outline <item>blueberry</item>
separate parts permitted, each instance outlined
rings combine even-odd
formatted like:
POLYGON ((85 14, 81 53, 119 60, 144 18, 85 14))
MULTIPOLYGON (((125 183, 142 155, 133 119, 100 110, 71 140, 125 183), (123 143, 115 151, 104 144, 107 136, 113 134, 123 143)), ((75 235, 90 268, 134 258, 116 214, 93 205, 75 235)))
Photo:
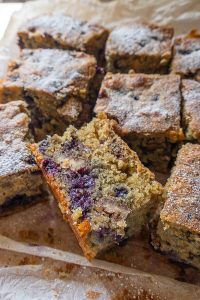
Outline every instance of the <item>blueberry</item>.
POLYGON ((116 187, 115 190, 115 196, 118 197, 123 197, 127 195, 128 194, 128 190, 124 187, 116 187))
POLYGON ((52 159, 48 158, 47 160, 46 158, 43 162, 43 168, 45 171, 46 172, 51 175, 55 176, 58 173, 59 169, 58 171, 58 166, 52 159))
POLYGON ((88 191, 80 189, 71 189, 70 193, 69 193, 71 200, 71 209, 75 209, 80 207, 81 208, 83 217, 85 217, 88 211, 89 212, 90 210, 92 205, 92 201, 90 193, 88 191))
POLYGON ((39 150, 43 155, 47 149, 49 145, 49 141, 48 140, 44 140, 40 142, 39 146, 39 150))
POLYGON ((73 137, 71 141, 66 141, 62 146, 62 152, 64 153, 72 150, 76 147, 78 146, 78 141, 75 139, 73 137))

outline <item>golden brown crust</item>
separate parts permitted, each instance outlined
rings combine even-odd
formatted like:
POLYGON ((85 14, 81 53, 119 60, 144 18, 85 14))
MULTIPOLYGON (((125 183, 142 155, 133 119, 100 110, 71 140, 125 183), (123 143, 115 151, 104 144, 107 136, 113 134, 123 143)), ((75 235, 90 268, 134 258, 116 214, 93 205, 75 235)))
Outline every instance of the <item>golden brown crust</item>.
POLYGON ((165 224, 168 223, 172 226, 182 228, 187 231, 197 232, 199 235, 200 231, 200 166, 200 145, 196 144, 192 144, 188 143, 182 147, 178 154, 175 167, 173 168, 171 176, 168 181, 165 189, 166 197, 166 201, 163 209, 161 213, 161 219, 165 224))
POLYGON ((188 139, 195 139, 200 140, 200 83, 196 81, 192 80, 182 80, 182 87, 183 107, 183 116, 184 126, 186 130, 186 135, 188 139))
POLYGON ((180 127, 180 104, 181 100, 180 89, 180 77, 175 75, 157 75, 135 74, 116 74, 108 73, 104 78, 97 102, 95 109, 95 113, 104 112, 119 122, 120 128, 124 135, 130 134, 151 135, 160 135, 168 137, 174 140, 179 140, 183 139, 182 129, 180 127))
MULTIPOLYGON (((76 225, 72 218, 72 214, 69 208, 69 201, 64 194, 58 187, 52 176, 47 174, 46 172, 43 172, 43 175, 46 181, 50 187, 56 199, 57 200, 65 221, 69 222, 70 225, 82 249, 85 256, 90 260, 96 256, 96 252, 93 251, 88 245, 86 238, 90 230, 90 226, 87 224, 89 223, 87 220, 82 222, 82 223, 77 226, 76 225)), ((43 158, 39 151, 38 150, 37 144, 30 144, 29 147, 35 157, 37 163, 39 168, 42 170, 42 164, 43 158)))

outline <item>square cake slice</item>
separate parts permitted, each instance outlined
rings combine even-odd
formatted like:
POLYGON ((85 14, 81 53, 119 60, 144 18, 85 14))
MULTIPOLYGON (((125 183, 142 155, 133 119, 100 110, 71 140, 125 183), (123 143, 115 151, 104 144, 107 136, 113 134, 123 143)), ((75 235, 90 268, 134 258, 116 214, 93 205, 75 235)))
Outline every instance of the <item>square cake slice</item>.
POLYGON ((96 119, 94 119, 87 125, 78 130, 71 126, 66 131, 62 137, 55 135, 44 140, 38 144, 31 145, 31 149, 36 159, 38 165, 42 171, 45 178, 57 200, 62 213, 65 220, 69 222, 76 235, 86 257, 90 259, 101 253, 103 251, 121 242, 129 237, 138 235, 143 227, 148 225, 151 214, 157 206, 162 193, 162 188, 160 184, 156 182, 153 174, 141 164, 136 153, 129 149, 128 147, 114 131, 116 122, 108 119, 103 115, 96 119))
POLYGON ((0 214, 1 216, 9 213, 42 199, 43 192, 44 190, 40 171, 38 168, 30 151, 27 147, 27 144, 33 142, 29 127, 30 120, 27 113, 26 107, 26 103, 22 101, 14 101, 7 104, 0 104, 0 214))
POLYGON ((164 26, 160 26, 153 24, 143 23, 127 22, 129 23, 116 27, 110 34, 106 46, 106 51, 107 71, 128 73, 132 68, 137 73, 166 73, 172 56, 172 46, 173 28, 164 26))
POLYGON ((96 71, 96 59, 92 56, 81 52, 53 49, 38 49, 34 50, 24 49, 19 59, 10 64, 9 70, 7 76, 0 85, 0 101, 7 102, 16 99, 25 100, 28 104, 32 114, 32 121, 36 136, 43 138, 46 134, 59 133, 63 133, 67 125, 72 124, 79 126, 90 119, 90 115, 92 110, 94 100, 93 98, 97 88, 95 79, 96 71))
POLYGON ((171 68, 172 73, 178 74, 182 76, 180 77, 187 78, 194 78, 198 80, 200 80, 200 36, 195 30, 190 33, 190 34, 186 36, 182 36, 178 37, 174 40, 174 44, 173 57, 171 68))
POLYGON ((179 76, 173 75, 122 74, 114 74, 108 73, 104 78, 95 108, 95 113, 104 112, 110 117, 118 121, 119 125, 119 132, 123 138, 127 141, 131 148, 136 151, 143 163, 154 170, 164 173, 168 171, 175 149, 176 151, 177 142, 183 139, 183 135, 180 122, 181 116, 180 111, 181 107, 180 80, 179 76))
POLYGON ((183 111, 182 116, 183 114, 183 123, 186 134, 186 138, 189 140, 192 140, 200 142, 200 82, 198 82, 194 80, 184 79, 186 80, 182 80, 182 92, 183 106, 182 104, 183 111))
POLYGON ((33 49, 38 48, 57 48, 82 51, 91 54, 95 55, 96 58, 102 58, 105 46, 106 40, 108 36, 108 30, 104 28, 104 27, 94 23, 83 21, 78 20, 66 15, 60 14, 55 14, 51 15, 42 15, 35 18, 29 21, 21 27, 18 33, 19 41, 19 45, 22 49, 25 48, 29 48, 33 49))
POLYGON ((153 237, 153 244, 155 248, 169 255, 172 259, 192 265, 200 269, 200 144, 192 144, 188 143, 179 150, 175 166, 165 188, 165 203, 160 215, 160 219, 156 233, 153 237))

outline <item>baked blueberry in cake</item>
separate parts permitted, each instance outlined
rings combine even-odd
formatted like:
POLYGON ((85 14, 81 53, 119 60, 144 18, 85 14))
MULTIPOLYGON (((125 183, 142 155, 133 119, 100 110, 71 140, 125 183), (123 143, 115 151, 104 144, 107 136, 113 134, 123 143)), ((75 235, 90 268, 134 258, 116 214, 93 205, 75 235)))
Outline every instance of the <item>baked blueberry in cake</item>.
POLYGON ((90 123, 78 130, 71 126, 66 130, 63 136, 54 135, 36 144, 30 146, 39 167, 42 171, 44 176, 58 203, 65 220, 69 222, 76 235, 85 255, 90 259, 98 255, 103 251, 115 245, 120 243, 131 236, 137 236, 141 231, 144 226, 147 226, 150 219, 159 202, 162 192, 162 186, 155 179, 153 173, 143 166, 137 156, 115 132, 116 121, 107 119, 103 114, 97 118, 93 119, 90 123))
POLYGON ((7 102, 17 99, 21 99, 26 101, 31 112, 32 122, 35 131, 35 135, 40 139, 46 136, 46 134, 63 133, 67 125, 72 124, 80 126, 91 118, 91 113, 94 101, 94 95, 97 93, 98 85, 96 78, 97 67, 95 57, 81 52, 53 49, 38 49, 34 50, 24 49, 19 59, 11 63, 6 78, 0 84, 0 102, 7 102))
POLYGON ((14 101, 7 104, 0 104, 0 216, 5 215, 41 200, 44 199, 45 194, 45 190, 40 171, 37 166, 31 153, 27 146, 29 143, 34 142, 29 128, 30 121, 25 102, 21 101, 14 101))
POLYGON ((143 163, 154 170, 164 173, 168 172, 174 156, 176 153, 176 149, 179 143, 183 138, 183 133, 181 127, 181 104, 180 77, 176 75, 130 74, 116 74, 108 73, 104 78, 94 111, 97 113, 104 112, 110 117, 118 121, 119 125, 119 133, 128 143, 131 148, 136 151, 143 163))
POLYGON ((155 24, 151 24, 139 22, 126 22, 128 23, 116 27, 110 34, 106 44, 106 52, 107 70, 111 72, 120 72, 127 73, 131 70, 133 70, 137 73, 166 73, 168 70, 172 55, 172 46, 173 28, 165 26, 160 26, 155 24))

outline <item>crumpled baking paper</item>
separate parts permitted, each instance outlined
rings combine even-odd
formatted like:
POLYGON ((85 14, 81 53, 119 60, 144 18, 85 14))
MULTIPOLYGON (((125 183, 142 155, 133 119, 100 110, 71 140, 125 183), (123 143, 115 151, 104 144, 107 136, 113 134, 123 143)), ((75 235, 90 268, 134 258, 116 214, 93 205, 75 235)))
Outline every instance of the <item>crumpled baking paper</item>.
MULTIPOLYGON (((132 239, 122 247, 117 247, 107 253, 99 259, 89 263, 84 257, 70 228, 63 220, 55 201, 51 198, 16 214, 9 216, 0 219, 0 299, 27 299, 90 299, 122 300, 127 299, 170 299, 193 300, 200 299, 200 272, 190 267, 186 268, 172 262, 162 255, 154 251, 149 244, 147 234, 136 240, 132 239)), ((16 32, 20 25, 28 19, 40 14, 50 12, 63 12, 81 19, 94 20, 112 28, 119 22, 125 22, 129 19, 137 19, 173 25, 177 34, 184 33, 194 28, 200 29, 200 1, 184 0, 179 1, 173 0, 125 0, 112 1, 84 0, 45 0, 29 2, 24 5, 22 10, 13 15, 4 38, 0 43, 0 77, 5 74, 8 61, 18 55, 18 50, 16 46, 16 32)))

